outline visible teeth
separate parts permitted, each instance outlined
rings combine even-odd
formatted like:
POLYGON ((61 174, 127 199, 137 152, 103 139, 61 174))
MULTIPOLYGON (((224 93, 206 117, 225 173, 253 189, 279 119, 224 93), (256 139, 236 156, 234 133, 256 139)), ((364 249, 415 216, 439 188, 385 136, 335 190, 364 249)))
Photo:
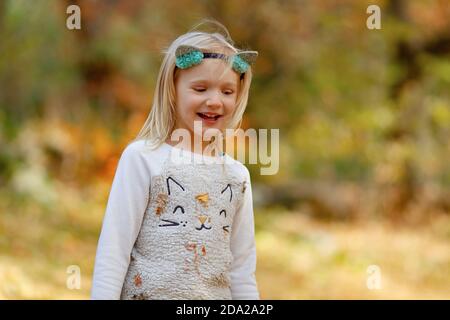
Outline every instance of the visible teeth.
POLYGON ((219 115, 210 115, 202 113, 199 113, 203 116, 211 119, 215 119, 219 117, 219 115))

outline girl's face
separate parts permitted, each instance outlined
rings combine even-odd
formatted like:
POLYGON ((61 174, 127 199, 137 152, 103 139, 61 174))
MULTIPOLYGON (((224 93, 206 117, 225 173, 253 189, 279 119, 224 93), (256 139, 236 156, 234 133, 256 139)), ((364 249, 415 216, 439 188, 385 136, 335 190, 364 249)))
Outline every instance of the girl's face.
POLYGON ((190 68, 177 71, 175 79, 176 101, 176 128, 182 128, 187 129, 194 135, 194 121, 201 121, 202 127, 202 134, 206 129, 211 128, 221 130, 226 129, 229 122, 236 107, 240 81, 237 73, 228 67, 226 63, 220 59, 206 58, 200 64, 190 68), (224 75, 219 79, 222 74, 224 75))

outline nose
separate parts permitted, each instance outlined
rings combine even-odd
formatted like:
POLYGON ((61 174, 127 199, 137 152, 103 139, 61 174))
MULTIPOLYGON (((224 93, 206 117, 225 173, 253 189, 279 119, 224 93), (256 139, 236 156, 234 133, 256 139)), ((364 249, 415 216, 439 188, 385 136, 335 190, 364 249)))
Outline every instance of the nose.
POLYGON ((204 224, 208 218, 207 216, 201 215, 202 216, 198 216, 198 218, 201 224, 204 224))
POLYGON ((212 108, 220 108, 223 104, 220 98, 218 93, 212 93, 209 97, 207 101, 206 102, 207 107, 212 108))

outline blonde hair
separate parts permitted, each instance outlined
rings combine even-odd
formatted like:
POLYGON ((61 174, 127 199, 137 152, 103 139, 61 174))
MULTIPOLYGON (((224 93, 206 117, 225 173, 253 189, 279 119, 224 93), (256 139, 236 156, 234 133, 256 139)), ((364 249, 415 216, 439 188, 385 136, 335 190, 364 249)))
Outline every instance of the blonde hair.
MULTIPOLYGON (((152 107, 144 124, 134 141, 144 139, 148 141, 155 149, 166 141, 174 129, 176 114, 175 104, 176 98, 175 85, 174 81, 177 69, 175 65, 175 51, 181 45, 187 45, 196 47, 202 50, 218 52, 232 51, 233 53, 244 52, 234 46, 233 42, 226 28, 221 24, 216 21, 207 20, 207 23, 212 23, 221 29, 224 34, 217 32, 208 33, 194 30, 206 22, 200 23, 187 33, 182 35, 175 39, 167 49, 163 51, 165 55, 161 65, 157 80, 152 107)), ((240 87, 237 98, 236 107, 229 124, 231 128, 235 129, 240 127, 243 114, 247 105, 249 90, 252 78, 251 66, 245 73, 244 77, 240 81, 240 87)))

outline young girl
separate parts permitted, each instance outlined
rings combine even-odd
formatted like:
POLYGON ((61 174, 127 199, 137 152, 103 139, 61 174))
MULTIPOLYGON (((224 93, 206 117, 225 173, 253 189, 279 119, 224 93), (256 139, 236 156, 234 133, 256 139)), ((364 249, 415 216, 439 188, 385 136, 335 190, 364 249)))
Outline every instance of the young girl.
POLYGON ((256 258, 252 193, 249 173, 246 167, 225 154, 204 156, 200 153, 209 145, 202 140, 199 154, 191 145, 209 129, 221 132, 228 128, 236 128, 240 122, 247 103, 250 84, 252 79, 251 66, 257 55, 255 51, 241 51, 234 47, 225 28, 226 34, 192 31, 177 38, 167 50, 158 76, 153 106, 147 120, 137 138, 126 147, 119 161, 110 193, 97 250, 91 295, 93 299, 260 299, 255 278, 256 258), (176 145, 171 138, 176 133, 187 133, 191 136, 176 145), (174 161, 173 153, 177 155, 182 161, 174 161), (201 125, 201 132, 194 129, 201 125))

